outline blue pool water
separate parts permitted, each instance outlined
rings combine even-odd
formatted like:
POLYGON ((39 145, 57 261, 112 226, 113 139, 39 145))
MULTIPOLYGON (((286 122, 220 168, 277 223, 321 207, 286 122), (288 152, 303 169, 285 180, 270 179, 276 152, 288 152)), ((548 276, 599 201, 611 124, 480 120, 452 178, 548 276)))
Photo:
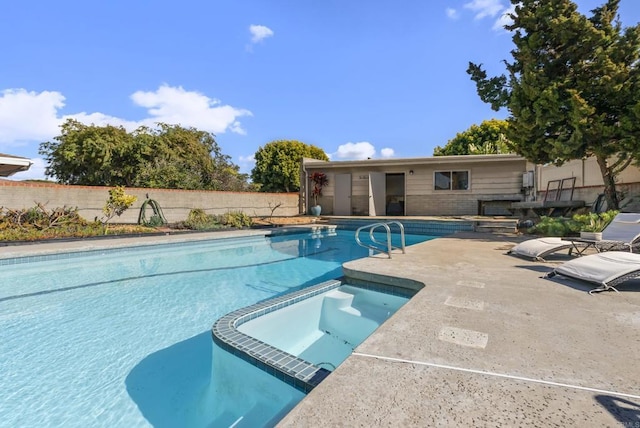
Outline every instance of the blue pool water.
MULTIPOLYGON (((222 426, 238 420, 237 426, 269 425, 302 398, 301 393, 243 361, 213 347, 210 332, 211 324, 226 313, 274 296, 341 276, 341 263, 366 256, 367 250, 354 245, 353 232, 339 232, 334 236, 303 234, 197 242, 88 253, 79 256, 3 266, 0 279, 0 427, 61 426, 69 427, 110 426, 144 426, 175 427, 222 426)), ((420 242, 434 237, 409 235, 407 243, 420 242)))

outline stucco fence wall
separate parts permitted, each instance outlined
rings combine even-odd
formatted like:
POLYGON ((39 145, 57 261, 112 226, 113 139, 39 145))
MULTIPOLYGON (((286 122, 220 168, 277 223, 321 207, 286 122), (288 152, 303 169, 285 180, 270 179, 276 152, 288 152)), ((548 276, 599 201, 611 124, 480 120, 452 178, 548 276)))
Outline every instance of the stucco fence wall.
MULTIPOLYGON (((552 180, 560 180, 565 178, 576 177, 573 200, 582 200, 588 205, 595 201, 598 195, 604 191, 603 179, 595 158, 591 157, 583 160, 574 160, 566 163, 559 167, 551 165, 539 166, 537 172, 538 200, 544 200, 548 182, 552 180)), ((623 194, 624 198, 621 202, 621 206, 623 206, 632 199, 636 199, 640 193, 640 168, 634 165, 630 165, 616 177, 616 189, 623 194)))
MULTIPOLYGON (((294 216, 298 214, 298 193, 222 192, 216 191, 199 191, 164 189, 126 188, 124 193, 137 196, 136 203, 119 217, 115 217, 111 222, 133 224, 138 222, 141 207, 147 195, 159 204, 168 222, 173 223, 185 220, 191 209, 202 209, 208 214, 222 214, 232 211, 240 211, 252 217, 262 217, 271 215, 274 206, 281 204, 272 214, 276 216, 294 216)), ((11 209, 24 209, 33 207, 38 203, 44 204, 48 210, 60 207, 78 207, 79 213, 85 219, 92 220, 103 215, 102 210, 109 196, 110 187, 92 186, 70 186, 45 183, 33 183, 9 181, 0 181, 0 206, 11 209)), ((148 207, 146 213, 147 218, 151 216, 152 212, 148 207)))

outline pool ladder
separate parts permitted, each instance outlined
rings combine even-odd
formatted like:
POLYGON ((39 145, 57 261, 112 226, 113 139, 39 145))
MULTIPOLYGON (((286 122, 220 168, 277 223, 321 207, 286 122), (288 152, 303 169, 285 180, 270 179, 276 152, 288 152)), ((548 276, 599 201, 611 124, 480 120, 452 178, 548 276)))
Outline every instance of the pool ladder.
POLYGON ((401 249, 403 254, 405 253, 405 238, 404 227, 402 223, 398 221, 389 221, 387 222, 381 222, 359 227, 355 233, 355 239, 358 245, 367 248, 371 250, 386 253, 390 259, 392 256, 392 250, 401 249), (401 246, 397 247, 392 245, 390 225, 395 225, 399 226, 401 238, 401 246), (384 228, 386 232, 386 243, 375 240, 374 232, 380 228, 384 228), (360 231, 369 229, 369 238, 372 243, 363 243, 359 237, 360 231))

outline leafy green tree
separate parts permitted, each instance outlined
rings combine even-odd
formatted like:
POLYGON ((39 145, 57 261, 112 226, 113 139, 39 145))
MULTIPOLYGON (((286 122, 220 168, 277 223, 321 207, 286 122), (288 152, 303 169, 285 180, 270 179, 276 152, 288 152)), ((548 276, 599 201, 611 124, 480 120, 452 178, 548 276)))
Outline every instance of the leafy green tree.
POLYGON ((134 142, 132 136, 122 127, 107 126, 101 127, 85 125, 73 119, 68 119, 61 127, 61 135, 54 138, 55 142, 45 142, 40 145, 40 154, 44 155, 48 165, 45 172, 47 176, 55 176, 59 182, 67 184, 96 185, 132 185, 134 180, 136 163, 128 162, 128 154, 134 142))
POLYGON ((40 152, 48 162, 46 174, 66 184, 118 186, 133 186, 155 188, 171 188, 201 190, 245 190, 249 187, 248 175, 239 173, 239 167, 230 161, 230 157, 222 153, 214 138, 213 134, 195 129, 160 123, 157 128, 141 127, 129 134, 123 127, 87 125, 69 118, 61 127, 61 135, 55 137, 53 142, 45 142, 40 145, 40 152))
POLYGON ((512 153, 513 151, 510 146, 510 142, 506 136, 508 124, 506 120, 493 119, 484 121, 479 125, 473 125, 467 130, 458 134, 443 147, 437 146, 434 150, 434 156, 453 155, 493 154, 512 153))
POLYGON ((269 143, 264 146, 259 148, 255 155, 255 165, 251 174, 253 182, 260 186, 260 190, 266 192, 293 192, 300 190, 300 164, 303 157, 321 160, 329 160, 325 152, 321 149, 315 146, 306 144, 295 140, 277 140, 269 143))
POLYGON ((640 41, 640 25, 623 29, 617 19, 619 0, 609 0, 602 6, 591 11, 592 16, 588 18, 578 12, 576 4, 568 0, 510 0, 516 6, 512 24, 505 27, 513 33, 513 62, 506 62, 507 75, 488 78, 481 65, 470 63, 467 71, 477 86, 478 93, 483 101, 490 103, 494 111, 506 106, 511 113, 507 135, 517 153, 536 163, 552 163, 560 165, 569 160, 595 156, 602 175, 608 207, 618 208, 619 202, 615 187, 615 177, 633 161, 640 159, 640 81, 639 77, 640 41))

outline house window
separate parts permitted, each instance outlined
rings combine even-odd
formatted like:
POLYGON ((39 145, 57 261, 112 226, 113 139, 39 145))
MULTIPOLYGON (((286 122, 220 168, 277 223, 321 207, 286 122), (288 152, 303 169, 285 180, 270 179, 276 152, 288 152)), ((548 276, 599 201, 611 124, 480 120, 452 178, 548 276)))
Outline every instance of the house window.
POLYGON ((434 190, 469 190, 469 171, 436 171, 434 175, 434 190))

